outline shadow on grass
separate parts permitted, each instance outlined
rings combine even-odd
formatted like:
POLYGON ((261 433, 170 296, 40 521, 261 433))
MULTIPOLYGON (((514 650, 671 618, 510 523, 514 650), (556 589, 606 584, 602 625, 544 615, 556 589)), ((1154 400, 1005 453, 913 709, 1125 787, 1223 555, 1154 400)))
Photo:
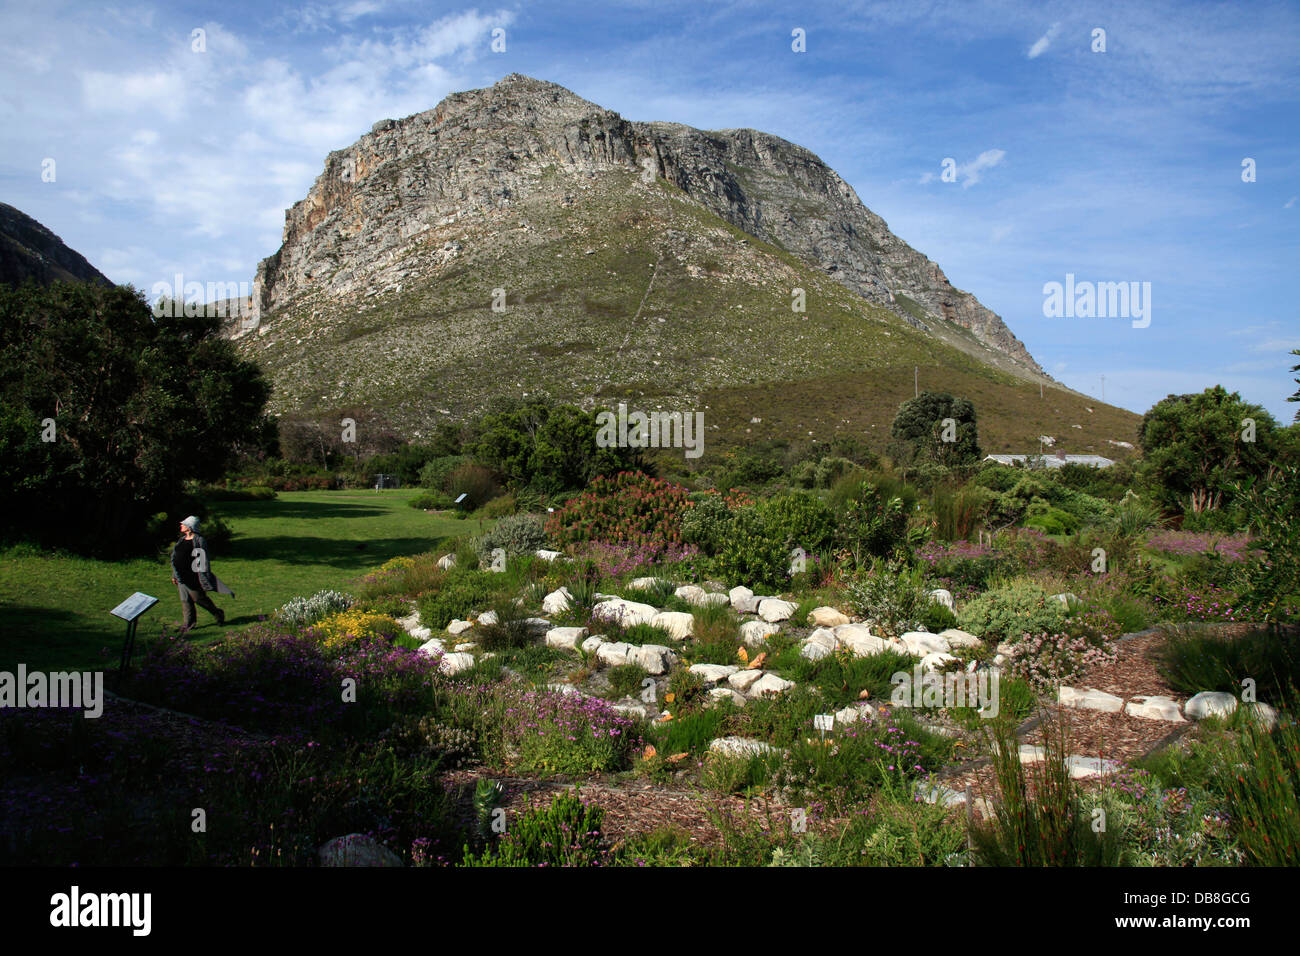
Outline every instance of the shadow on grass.
MULTIPOLYGON (((258 535, 231 541, 228 559, 243 561, 272 561, 303 565, 328 565, 335 568, 355 570, 359 573, 372 569, 393 557, 429 550, 442 537, 437 535, 357 540, 336 539, 312 536, 278 535, 272 536, 258 535)), ((227 582, 238 595, 238 581, 227 582)), ((220 570, 214 558, 213 566, 220 575, 220 570)))
POLYGON ((289 520, 336 518, 347 519, 373 517, 391 514, 393 510, 376 507, 372 503, 324 502, 295 502, 276 499, 269 501, 245 502, 214 502, 210 505, 213 510, 234 520, 243 518, 289 520))

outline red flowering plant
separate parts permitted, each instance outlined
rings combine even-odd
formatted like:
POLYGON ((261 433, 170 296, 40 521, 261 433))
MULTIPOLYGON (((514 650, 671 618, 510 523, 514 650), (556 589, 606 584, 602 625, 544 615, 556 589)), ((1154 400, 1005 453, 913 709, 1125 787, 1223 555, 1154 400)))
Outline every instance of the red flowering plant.
POLYGON ((586 542, 618 543, 666 551, 671 546, 681 544, 681 520, 690 505, 687 488, 662 479, 649 477, 639 472, 623 472, 613 476, 604 476, 594 479, 586 491, 572 499, 548 520, 547 538, 563 546, 586 542))

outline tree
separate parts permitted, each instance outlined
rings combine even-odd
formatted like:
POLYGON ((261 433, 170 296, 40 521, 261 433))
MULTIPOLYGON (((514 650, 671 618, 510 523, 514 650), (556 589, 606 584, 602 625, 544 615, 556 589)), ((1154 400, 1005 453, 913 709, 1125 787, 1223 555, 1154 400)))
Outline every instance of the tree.
POLYGON ((271 391, 256 365, 238 358, 231 343, 220 336, 218 317, 152 315, 141 293, 127 286, 106 288, 80 283, 59 283, 45 288, 29 283, 19 287, 0 287, 0 461, 0 531, 95 554, 126 554, 145 544, 148 516, 179 504, 186 480, 209 481, 221 477, 238 447, 259 444, 267 435, 264 407, 271 391))
POLYGON ((1156 486, 1156 497, 1167 510, 1197 514, 1218 509, 1232 501, 1232 483, 1265 474, 1276 459, 1277 425, 1269 413, 1260 406, 1244 402, 1237 392, 1229 393, 1220 385, 1197 394, 1171 395, 1157 403, 1143 416, 1138 437, 1144 455, 1146 472, 1156 486))
POLYGON ((599 447, 596 440, 599 429, 596 413, 542 399, 503 402, 472 426, 472 435, 463 445, 478 461, 492 469, 514 487, 528 487, 547 494, 584 488, 594 477, 644 469, 639 450, 634 448, 599 447))
POLYGON ((891 437, 895 440, 891 452, 902 465, 928 461, 950 467, 976 464, 982 456, 978 441, 976 414, 973 404, 967 399, 954 397, 948 394, 927 391, 901 404, 891 427, 891 437))
MULTIPOLYGON (((1290 402, 1300 402, 1300 388, 1295 393, 1287 399, 1290 402)), ((1298 409, 1294 418, 1294 422, 1300 423, 1300 409, 1298 409)), ((1300 372, 1300 363, 1291 368, 1292 373, 1300 372)), ((1289 354, 1296 356, 1300 356, 1300 349, 1293 349, 1289 354)), ((1296 377, 1295 381, 1300 385, 1300 377, 1296 377)))

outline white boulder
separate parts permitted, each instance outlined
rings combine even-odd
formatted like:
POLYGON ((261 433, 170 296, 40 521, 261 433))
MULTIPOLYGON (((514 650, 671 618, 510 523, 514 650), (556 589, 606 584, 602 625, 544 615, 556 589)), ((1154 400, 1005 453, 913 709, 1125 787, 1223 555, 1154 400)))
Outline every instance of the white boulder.
POLYGON ((438 561, 437 566, 441 569, 446 570, 452 568, 456 563, 456 555, 452 553, 443 555, 438 561))
POLYGON ((559 627, 548 630, 545 636, 545 645, 557 649, 576 650, 580 643, 590 635, 586 627, 559 627))
POLYGON ((984 643, 981 639, 966 631, 954 628, 950 628, 940 632, 939 637, 947 641, 950 649, 955 648, 965 648, 982 647, 984 643))
POLYGON ((787 620, 792 616, 797 608, 797 604, 777 598, 766 598, 759 604, 758 615, 765 621, 772 623, 787 620))
POLYGON ((779 633, 780 629, 777 625, 762 621, 749 621, 741 625, 740 630, 742 638, 746 644, 752 647, 764 644, 768 637, 779 633))
POLYGON ((1073 755, 1065 758, 1064 765, 1072 779, 1082 779, 1095 777, 1113 773, 1119 770, 1122 765, 1119 761, 1102 759, 1102 758, 1073 755))
POLYGON ((729 677, 739 671, 739 667, 732 665, 723 665, 703 663, 694 664, 689 668, 690 672, 699 676, 708 684, 715 684, 729 677))
POLYGON ((763 676, 763 671, 759 670, 747 670, 739 670, 728 677, 727 682, 730 687, 737 691, 746 692, 763 676))
POLYGON ((1058 693, 1058 703, 1064 706, 1094 710, 1110 713, 1118 713, 1123 709, 1124 699, 1092 688, 1073 688, 1062 684, 1058 693))
POLYGON ((742 586, 738 586, 731 589, 728 594, 729 600, 733 609, 739 613, 752 612, 756 609, 751 602, 754 597, 754 592, 749 588, 742 586))
POLYGON ((628 601, 618 598, 598 602, 593 609, 593 619, 619 624, 624 627, 630 627, 640 624, 650 624, 660 611, 649 605, 628 601))
POLYGON ((939 588, 928 592, 928 597, 932 602, 940 604, 951 611, 955 610, 955 606, 952 594, 947 589, 939 588))
POLYGON ((814 608, 809 614, 809 622, 819 627, 832 628, 850 624, 849 618, 841 612, 828 606, 814 608))
POLYGON ((473 655, 465 652, 458 652, 444 655, 439 662, 439 668, 441 672, 450 676, 464 671, 474 666, 475 661, 473 655))
POLYGON ((708 751, 726 756, 749 757, 777 753, 777 749, 763 741, 732 736, 711 740, 708 751))
POLYGON ((632 656, 639 647, 623 642, 602 643, 596 650, 596 657, 602 663, 608 666, 619 666, 634 662, 632 656))
POLYGON ((638 664, 650 674, 656 676, 667 673, 677 658, 675 653, 666 646, 654 644, 646 644, 636 648, 628 654, 629 662, 638 664))
POLYGON ((542 611, 547 614, 558 614, 568 609, 573 599, 573 595, 565 585, 546 595, 542 602, 542 611))
POLYGON ((1169 696, 1137 696, 1128 701, 1124 708, 1124 712, 1130 716, 1146 719, 1166 721, 1180 723, 1186 722, 1179 710, 1179 704, 1169 696))
POLYGON ((1239 705, 1237 699, 1232 693, 1212 691, 1202 691, 1190 698, 1184 706, 1184 711, 1188 719, 1199 720, 1209 716, 1226 717, 1234 713, 1239 705))
POLYGON ((942 669, 945 665, 956 662, 957 658, 948 653, 942 652, 932 652, 924 655, 921 659, 920 665, 922 672, 926 673, 942 669))
POLYGON ((771 672, 767 672, 760 679, 750 686, 748 694, 755 697, 771 694, 782 694, 795 686, 794 682, 783 679, 771 672))
POLYGON ((453 619, 448 625, 446 629, 447 633, 453 636, 456 636, 474 627, 473 622, 463 620, 453 619))
POLYGON ((581 642, 580 646, 583 652, 590 654, 596 651, 599 647, 607 642, 605 638, 599 635, 592 635, 581 642))
POLYGON ((656 614, 651 621, 651 625, 663 629, 675 640, 685 640, 693 635, 694 619, 693 615, 687 612, 661 611, 656 614))
POLYGON ((935 653, 947 653, 950 649, 947 640, 938 635, 919 631, 904 633, 899 639, 906 648, 908 654, 918 657, 923 657, 928 654, 935 653))

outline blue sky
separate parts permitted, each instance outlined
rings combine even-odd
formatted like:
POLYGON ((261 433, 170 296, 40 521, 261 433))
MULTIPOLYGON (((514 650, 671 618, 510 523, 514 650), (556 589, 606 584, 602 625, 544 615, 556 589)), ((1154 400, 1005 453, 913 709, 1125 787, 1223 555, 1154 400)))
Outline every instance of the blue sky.
POLYGON ((896 234, 940 264, 952 282, 1000 314, 1049 373, 1074 388, 1107 400, 1140 413, 1164 396, 1224 384, 1289 423, 1295 414, 1292 348, 1300 348, 1300 154, 1300 3, 883 2, 879 3, 522 3, 484 6, 381 0, 276 5, 265 3, 0 3, 0 198, 42 221, 113 279, 146 288, 179 272, 198 281, 251 281, 257 262, 278 248, 284 209, 305 195, 330 150, 348 146, 377 120, 429 109, 450 92, 490 85, 512 71, 548 79, 633 120, 669 120, 709 129, 753 127, 805 145, 840 173, 896 234), (1079 281, 1151 282, 1151 323, 1136 329, 1128 318, 1046 318, 1043 286, 1070 273, 1079 281), (505 29, 505 52, 491 51, 492 30, 505 29), (791 50, 795 28, 806 31, 806 53, 791 50), (205 30, 206 52, 193 51, 192 30, 205 30), (1256 181, 1242 182, 1245 158, 1255 160, 1256 181), (1096 28, 1105 30, 1106 52, 1093 52, 1096 28), (41 178, 46 159, 55 160, 54 182, 41 178), (944 159, 953 159, 955 182, 942 177, 944 159))

